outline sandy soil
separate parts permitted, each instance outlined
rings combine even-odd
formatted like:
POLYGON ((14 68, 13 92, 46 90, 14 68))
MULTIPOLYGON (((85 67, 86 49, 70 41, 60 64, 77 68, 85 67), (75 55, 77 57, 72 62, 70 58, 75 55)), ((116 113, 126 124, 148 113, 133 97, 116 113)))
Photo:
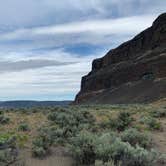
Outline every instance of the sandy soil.
POLYGON ((166 154, 166 120, 164 119, 163 118, 160 122, 162 123, 162 131, 157 131, 152 133, 152 136, 154 144, 154 148, 158 150, 159 152, 164 153, 166 154))
POLYGON ((29 151, 27 150, 22 152, 22 157, 25 163, 25 166, 72 166, 74 162, 72 158, 67 154, 63 148, 59 147, 58 148, 52 149, 51 155, 50 155, 47 157, 43 159, 38 159, 31 156, 31 152, 29 149, 29 151))

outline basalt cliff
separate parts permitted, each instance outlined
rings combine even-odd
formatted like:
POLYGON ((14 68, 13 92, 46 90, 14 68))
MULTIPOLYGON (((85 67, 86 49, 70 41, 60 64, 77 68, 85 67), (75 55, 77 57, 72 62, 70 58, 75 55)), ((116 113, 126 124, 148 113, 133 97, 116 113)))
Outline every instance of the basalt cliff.
POLYGON ((142 103, 146 103, 154 101, 166 97, 166 13, 163 13, 153 22, 152 26, 139 34, 131 40, 124 43, 118 47, 114 49, 109 51, 104 57, 94 60, 92 64, 92 71, 87 75, 82 78, 81 86, 81 90, 77 95, 75 101, 76 104, 87 104, 91 103, 96 104, 111 104, 142 103))

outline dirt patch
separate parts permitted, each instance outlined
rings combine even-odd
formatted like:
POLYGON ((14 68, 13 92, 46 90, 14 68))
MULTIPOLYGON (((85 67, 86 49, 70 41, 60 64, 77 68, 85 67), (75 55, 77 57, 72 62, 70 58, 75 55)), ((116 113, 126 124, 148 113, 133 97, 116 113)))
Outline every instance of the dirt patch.
POLYGON ((25 163, 26 165, 27 166, 72 166, 73 164, 73 160, 69 157, 55 156, 51 156, 43 160, 36 159, 32 158, 28 158, 25 163))
POLYGON ((152 132, 152 136, 154 144, 154 148, 158 150, 158 151, 162 153, 166 153, 166 120, 164 119, 163 119, 160 121, 162 125, 162 130, 161 132, 157 132, 156 130, 156 132, 152 132))
POLYGON ((64 148, 59 147, 57 148, 52 149, 52 151, 51 155, 48 155, 50 156, 43 158, 45 159, 40 159, 32 157, 32 154, 30 150, 23 151, 22 154, 21 153, 23 159, 25 163, 25 166, 72 166, 74 164, 74 160, 68 155, 64 148))

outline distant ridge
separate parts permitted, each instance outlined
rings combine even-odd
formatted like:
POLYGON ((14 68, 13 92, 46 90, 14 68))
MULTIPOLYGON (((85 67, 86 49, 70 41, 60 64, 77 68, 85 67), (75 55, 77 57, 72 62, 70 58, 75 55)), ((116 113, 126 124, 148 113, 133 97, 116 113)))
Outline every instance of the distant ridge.
POLYGON ((118 47, 109 51, 104 57, 94 60, 92 64, 92 71, 87 75, 82 78, 81 86, 81 90, 77 95, 75 100, 75 104, 117 104, 140 103, 147 103, 155 101, 166 97, 166 13, 163 13, 154 21, 151 27, 145 30, 132 39, 122 44, 118 47))
POLYGON ((41 101, 25 100, 17 100, 15 101, 6 101, 0 102, 0 108, 17 108, 32 107, 47 107, 51 106, 49 107, 54 106, 65 106, 69 105, 72 101, 41 101))

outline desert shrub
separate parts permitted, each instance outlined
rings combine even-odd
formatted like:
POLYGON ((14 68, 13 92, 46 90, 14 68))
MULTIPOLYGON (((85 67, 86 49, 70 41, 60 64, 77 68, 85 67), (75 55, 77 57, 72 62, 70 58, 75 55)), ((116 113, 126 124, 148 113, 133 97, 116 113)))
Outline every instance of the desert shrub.
POLYGON ((95 153, 95 149, 96 143, 95 144, 96 138, 96 136, 88 132, 81 132, 81 133, 72 139, 71 142, 70 148, 73 156, 77 162, 77 163, 82 164, 88 164, 86 165, 94 164, 95 162, 95 157, 96 157, 95 153))
POLYGON ((158 155, 157 152, 156 152, 152 150, 153 151, 148 151, 143 148, 142 148, 138 146, 135 148, 129 146, 129 149, 127 150, 130 152, 125 155, 125 158, 122 159, 122 165, 124 162, 124 165, 129 166, 153 166, 153 165, 155 166, 158 159, 158 155), (129 158, 128 156, 129 153, 129 158))
POLYGON ((29 136, 25 134, 24 134, 20 133, 22 134, 17 134, 15 135, 17 140, 17 143, 20 148, 24 147, 27 142, 28 142, 29 136))
POLYGON ((148 138, 133 129, 132 129, 135 134, 136 142, 134 142, 133 137, 129 138, 129 140, 126 140, 126 135, 128 135, 131 130, 131 129, 124 132, 122 137, 128 142, 124 142, 119 138, 118 138, 116 133, 113 132, 109 133, 105 133, 100 136, 87 132, 82 132, 72 139, 70 143, 71 143, 70 148, 73 155, 78 164, 94 164, 109 165, 113 164, 117 166, 119 164, 126 166, 151 166, 155 164, 158 156, 156 152, 152 151, 149 151, 138 145, 136 144, 140 144, 140 145, 145 147, 149 144, 148 139, 148 138), (96 163, 95 162, 96 160, 101 161, 96 163), (131 145, 128 143, 130 141, 131 145), (143 141, 142 139, 143 136, 143 141))
POLYGON ((1 166, 5 166, 11 163, 12 161, 13 163, 16 159, 15 160, 15 156, 16 155, 12 156, 12 152, 9 148, 5 148, 7 149, 0 150, 0 164, 1 166))
POLYGON ((76 126, 77 126, 84 123, 90 123, 90 124, 94 122, 94 118, 93 117, 88 111, 84 110, 80 111, 80 110, 62 109, 62 108, 57 110, 53 112, 52 112, 48 115, 48 119, 54 122, 60 126, 61 127, 63 127, 67 125, 67 124, 71 126, 75 125, 76 126))
MULTIPOLYGON (((7 133, 3 133, 1 134, 0 135, 0 146, 3 147, 1 146, 6 146, 10 144, 11 146, 12 140, 15 140, 15 137, 12 135, 7 133)), ((16 142, 14 141, 13 141, 14 143, 16 142)))
POLYGON ((3 113, 1 116, 0 114, 0 124, 8 124, 10 120, 10 118, 5 116, 3 113))
POLYGON ((133 147, 134 146, 138 145, 144 148, 146 148, 150 147, 151 143, 151 140, 148 135, 140 132, 136 129, 132 128, 125 130, 122 134, 121 132, 121 137, 122 141, 130 143, 133 147))
POLYGON ((27 114, 27 115, 31 113, 31 111, 26 109, 27 108, 20 108, 22 109, 18 109, 18 113, 19 112, 23 114, 27 114))
POLYGON ((43 148, 44 147, 37 146, 33 146, 33 156, 35 157, 39 157, 40 158, 45 157, 48 153, 46 152, 48 151, 43 148))
POLYGON ((166 154, 160 154, 158 159, 158 163, 162 165, 166 165, 166 154))
POLYGON ((61 129, 63 133, 62 138, 64 139, 62 140, 66 140, 63 142, 69 142, 71 137, 75 137, 81 130, 81 128, 79 127, 77 128, 76 126, 70 127, 71 126, 67 126, 61 129))
POLYGON ((101 124, 96 124, 98 123, 94 124, 90 126, 88 125, 83 125, 79 127, 86 130, 88 130, 90 132, 94 133, 98 133, 102 131, 104 129, 99 125, 101 124))
POLYGON ((99 124, 100 128, 105 129, 111 128, 110 127, 110 125, 113 129, 115 125, 115 124, 112 123, 116 121, 113 119, 109 119, 109 121, 101 121, 99 124))
POLYGON ((81 130, 85 129, 93 131, 95 131, 95 128, 92 129, 92 126, 96 126, 94 124, 95 121, 93 117, 89 112, 85 110, 79 111, 80 110, 63 109, 59 109, 57 110, 52 112, 48 115, 48 119, 54 124, 57 126, 57 129, 51 132, 54 133, 52 134, 51 134, 55 139, 56 141, 54 142, 59 143, 68 143, 71 137, 75 137, 81 130), (54 134, 54 136, 52 135, 54 134))
POLYGON ((61 128, 60 128, 56 126, 50 126, 48 127, 43 127, 39 129, 39 132, 38 137, 34 140, 33 145, 32 151, 34 155, 35 156, 39 157, 43 157, 49 153, 50 151, 50 147, 53 145, 63 145, 70 142, 70 138, 76 136, 76 133, 78 133, 78 129, 76 128, 71 128, 68 126, 61 128))
POLYGON ((50 153, 50 149, 53 144, 62 144, 66 143, 67 139, 65 136, 64 130, 59 128, 53 127, 43 127, 41 128, 40 128, 38 132, 39 132, 38 135, 33 142, 32 152, 33 156, 38 157, 44 157, 48 154, 50 153))
POLYGON ((38 135, 40 136, 37 136, 33 142, 32 152, 34 157, 45 157, 49 152, 50 148, 52 144, 52 141, 49 134, 48 136, 46 133, 42 132, 38 135))
POLYGON ((128 127, 131 123, 133 120, 130 113, 128 112, 120 112, 117 118, 118 119, 110 119, 110 126, 114 129, 121 131, 122 131, 128 127))
POLYGON ((150 113, 151 116, 155 118, 161 118, 166 117, 166 109, 162 108, 164 109, 154 110, 151 112, 150 113))
POLYGON ((149 117, 152 118, 149 116, 144 116, 142 115, 139 120, 139 123, 142 124, 146 124, 149 118, 149 117))
POLYGON ((18 130, 21 131, 30 131, 30 128, 28 124, 24 122, 23 122, 19 125, 18 130))
POLYGON ((69 134, 70 136, 69 132, 68 132, 63 129, 54 129, 56 130, 52 130, 51 136, 51 140, 52 139, 54 144, 65 144, 68 140, 69 134))
POLYGON ((150 117, 140 117, 142 118, 138 121, 141 123, 147 125, 148 129, 153 130, 158 130, 162 129, 161 123, 159 122, 157 122, 159 121, 154 118, 149 116, 150 117))
POLYGON ((69 122, 69 118, 72 118, 70 117, 69 116, 69 115, 63 112, 62 113, 56 112, 52 112, 54 113, 50 113, 48 116, 48 120, 50 120, 54 122, 60 126, 60 127, 64 127, 66 122, 68 125, 69 122))
POLYGON ((0 110, 0 115, 3 115, 4 113, 4 111, 2 110, 0 110))
POLYGON ((109 161, 111 159, 112 149, 112 145, 116 140, 117 138, 114 133, 103 133, 105 134, 101 134, 103 135, 99 137, 96 142, 96 147, 95 151, 96 153, 97 159, 102 160, 104 163, 109 161))
POLYGON ((73 127, 68 126, 61 128, 55 126, 51 126, 49 127, 45 127, 41 128, 39 132, 41 136, 41 132, 43 136, 44 135, 47 135, 45 136, 49 137, 49 142, 50 140, 51 144, 59 144, 63 145, 69 142, 71 137, 75 137, 79 132, 79 128, 73 127))
POLYGON ((154 118, 149 117, 146 121, 146 124, 150 130, 160 130, 161 128, 161 123, 159 122, 154 118))
POLYGON ((45 136, 46 134, 49 138, 49 141, 51 141, 51 144, 65 144, 68 140, 68 138, 72 136, 72 131, 70 131, 64 128, 49 127, 41 130, 44 130, 41 132, 45 132, 45 136))
POLYGON ((13 166, 17 164, 17 165, 19 164, 18 155, 19 152, 16 145, 16 137, 10 134, 0 134, 0 165, 2 166, 13 165, 13 166))
POLYGON ((96 153, 97 157, 105 163, 106 162, 108 162, 105 160, 113 160, 115 164, 115 165, 120 162, 122 165, 127 166, 151 166, 156 163, 157 157, 157 156, 155 152, 150 152, 141 147, 137 146, 135 148, 133 147, 128 143, 123 142, 118 138, 111 143, 112 144, 108 143, 102 142, 99 144, 97 144, 97 149, 96 153))
POLYGON ((106 133, 99 137, 90 133, 84 132, 78 135, 78 136, 73 138, 71 144, 70 148, 73 155, 76 160, 79 164, 94 164, 96 160, 99 160, 101 165, 106 165, 113 164, 117 166, 120 163, 125 166, 151 166, 156 163, 157 157, 156 153, 152 151, 148 151, 138 146, 133 147, 128 143, 122 142, 120 138, 116 137, 117 136, 113 133, 106 133), (109 161, 114 161, 110 164, 109 161))

